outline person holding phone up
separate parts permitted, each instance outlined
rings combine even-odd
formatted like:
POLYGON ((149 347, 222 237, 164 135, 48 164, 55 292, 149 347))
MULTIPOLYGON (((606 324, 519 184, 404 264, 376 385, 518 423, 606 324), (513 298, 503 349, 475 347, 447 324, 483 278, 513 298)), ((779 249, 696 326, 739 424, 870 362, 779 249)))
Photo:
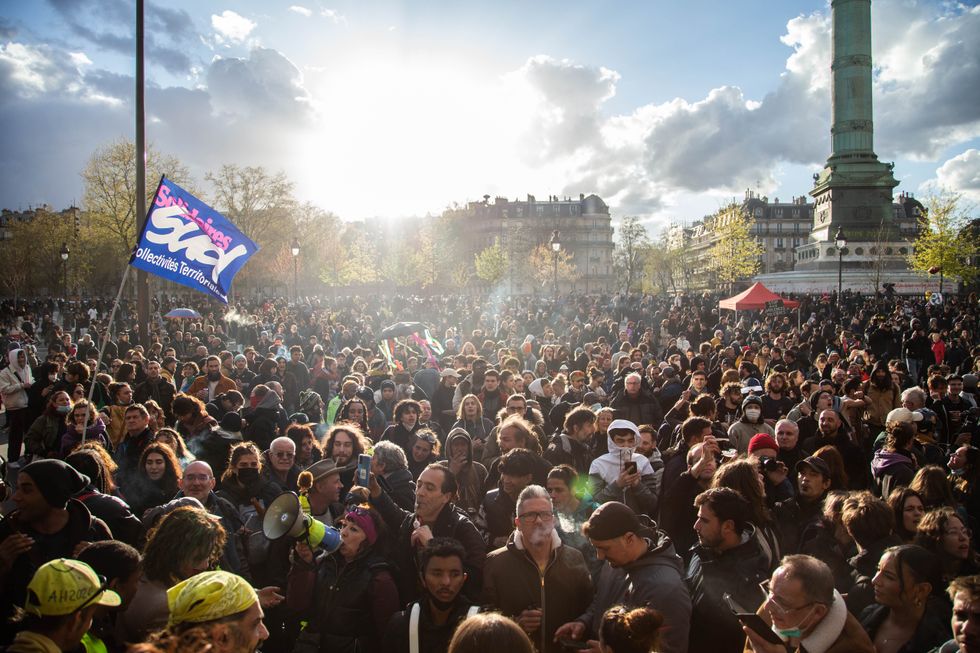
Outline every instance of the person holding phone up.
POLYGON ((630 507, 637 513, 655 517, 658 509, 659 498, 656 492, 656 477, 648 458, 634 452, 640 438, 639 429, 635 424, 627 420, 617 419, 610 424, 607 433, 608 452, 593 461, 589 469, 589 476, 593 489, 593 497, 600 504, 613 500, 620 501, 630 507))

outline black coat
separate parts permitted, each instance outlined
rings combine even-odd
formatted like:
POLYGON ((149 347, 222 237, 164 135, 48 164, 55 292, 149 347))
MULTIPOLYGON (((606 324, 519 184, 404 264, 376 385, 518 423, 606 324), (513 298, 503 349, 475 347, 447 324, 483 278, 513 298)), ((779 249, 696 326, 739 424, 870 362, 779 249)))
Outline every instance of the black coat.
POLYGON ((398 470, 384 476, 378 476, 379 483, 397 505, 403 510, 412 511, 415 507, 416 484, 411 471, 407 468, 398 470))
POLYGON ((739 653, 743 650, 745 638, 740 624, 722 596, 729 592, 735 601, 745 612, 755 612, 765 598, 758 584, 769 577, 769 561, 755 536, 753 525, 749 529, 743 532, 742 543, 733 548, 723 552, 706 549, 699 544, 694 546, 687 572, 686 581, 690 592, 692 605, 692 622, 696 624, 710 624, 710 627, 695 628, 691 629, 689 650, 739 653))
MULTIPOLYGON (((377 499, 371 498, 371 504, 379 511, 390 531, 394 533, 388 558, 396 566, 395 577, 399 590, 399 594, 403 602, 416 600, 419 594, 417 585, 419 576, 418 561, 418 550, 411 544, 411 536, 414 531, 415 514, 398 507, 383 491, 377 499)), ((482 572, 486 557, 486 545, 480 533, 464 512, 450 503, 446 505, 430 528, 434 537, 450 537, 458 541, 466 551, 464 569, 468 576, 462 592, 469 596, 479 596, 482 585, 482 572)))
POLYGON ((610 402, 610 407, 614 409, 615 418, 628 420, 637 425, 649 424, 658 427, 663 422, 663 411, 660 403, 651 391, 641 388, 640 394, 634 398, 627 395, 625 389, 615 393, 610 402))

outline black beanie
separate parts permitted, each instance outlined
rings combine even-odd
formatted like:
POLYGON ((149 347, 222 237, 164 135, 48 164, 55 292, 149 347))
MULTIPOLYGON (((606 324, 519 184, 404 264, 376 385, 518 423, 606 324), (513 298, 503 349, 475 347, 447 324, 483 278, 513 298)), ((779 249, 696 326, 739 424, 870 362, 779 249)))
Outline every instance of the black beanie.
POLYGON ((81 474, 62 460, 54 459, 44 459, 27 464, 20 472, 29 475, 48 504, 53 508, 64 509, 72 496, 80 492, 91 482, 87 476, 81 474))
POLYGON ((635 512, 625 504, 614 501, 608 501, 595 510, 584 526, 584 533, 589 539, 600 541, 615 539, 624 535, 629 532, 642 533, 644 529, 635 512))

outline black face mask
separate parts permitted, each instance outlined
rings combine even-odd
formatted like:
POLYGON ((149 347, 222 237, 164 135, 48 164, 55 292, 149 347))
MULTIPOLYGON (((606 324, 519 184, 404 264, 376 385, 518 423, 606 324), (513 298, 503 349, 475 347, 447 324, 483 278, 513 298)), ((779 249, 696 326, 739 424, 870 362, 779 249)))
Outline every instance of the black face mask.
POLYGON ((240 468, 236 473, 239 481, 244 485, 249 485, 259 479, 259 472, 258 468, 240 468))

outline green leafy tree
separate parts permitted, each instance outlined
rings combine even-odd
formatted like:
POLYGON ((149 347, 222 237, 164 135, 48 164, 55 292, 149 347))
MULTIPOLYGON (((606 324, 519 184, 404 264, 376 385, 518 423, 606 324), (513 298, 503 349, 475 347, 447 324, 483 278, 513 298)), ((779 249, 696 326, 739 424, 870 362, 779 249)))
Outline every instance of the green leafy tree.
POLYGON ((488 283, 491 287, 495 287, 503 277, 507 270, 508 260, 506 253, 500 245, 499 239, 495 239, 494 244, 484 249, 475 256, 474 263, 476 274, 479 278, 488 283))
POLYGON ((911 269, 923 272, 930 272, 937 268, 940 275, 940 293, 945 275, 959 277, 967 285, 977 276, 977 269, 970 261, 980 252, 980 240, 974 230, 970 228, 969 208, 962 206, 962 195, 943 189, 932 194, 926 201, 926 210, 919 220, 920 232, 914 243, 914 248, 908 259, 911 269))
POLYGON ((735 281, 752 277, 759 271, 761 264, 760 258, 764 252, 764 247, 752 234, 753 219, 736 204, 731 204, 712 216, 710 227, 713 231, 717 240, 709 250, 709 259, 718 279, 728 284, 730 290, 735 281))
POLYGON ((614 261, 625 277, 625 291, 630 293, 643 268, 643 256, 649 244, 649 237, 646 227, 635 217, 624 217, 618 231, 618 240, 616 249, 614 253, 614 261))
MULTIPOLYGON (((84 185, 83 201, 88 228, 92 230, 94 236, 103 238, 112 244, 112 260, 102 261, 101 265, 108 265, 118 273, 119 267, 129 256, 135 244, 137 228, 145 216, 136 216, 136 149, 134 143, 125 139, 120 139, 97 149, 88 162, 82 173, 84 185)), ((148 144, 146 154, 146 186, 143 190, 149 208, 161 175, 165 175, 193 193, 194 189, 188 169, 173 156, 162 154, 148 144)))

